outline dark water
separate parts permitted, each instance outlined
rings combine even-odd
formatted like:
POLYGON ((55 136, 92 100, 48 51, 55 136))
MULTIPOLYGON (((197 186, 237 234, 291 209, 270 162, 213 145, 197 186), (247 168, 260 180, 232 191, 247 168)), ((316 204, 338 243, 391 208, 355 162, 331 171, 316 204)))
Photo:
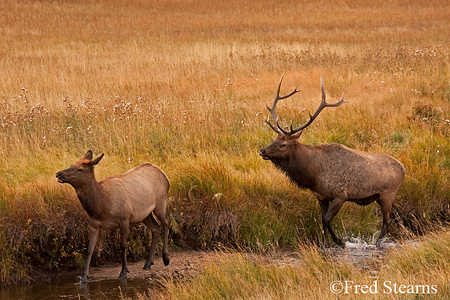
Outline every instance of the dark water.
POLYGON ((45 282, 41 282, 23 286, 0 290, 0 300, 38 300, 43 299, 47 300, 52 299, 88 299, 94 300, 105 299, 123 299, 125 298, 134 299, 137 294, 147 294, 151 288, 155 288, 156 284, 152 279, 146 278, 112 279, 102 279, 92 280, 85 284, 79 284, 79 279, 77 275, 65 275, 50 278, 45 282))

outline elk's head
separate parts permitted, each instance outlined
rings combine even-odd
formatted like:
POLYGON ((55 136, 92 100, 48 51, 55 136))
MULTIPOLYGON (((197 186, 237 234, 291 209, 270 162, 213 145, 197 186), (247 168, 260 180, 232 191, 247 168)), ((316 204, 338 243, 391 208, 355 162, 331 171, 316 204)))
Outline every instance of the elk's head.
POLYGON ((321 77, 322 100, 320 105, 314 114, 310 116, 309 120, 305 123, 297 128, 293 128, 292 123, 289 130, 288 130, 287 126, 284 130, 280 125, 275 110, 278 101, 290 97, 299 92, 298 86, 290 93, 284 96, 280 96, 280 90, 282 82, 284 76, 282 76, 278 87, 277 94, 274 100, 272 107, 267 107, 270 112, 275 125, 268 121, 266 121, 273 130, 278 133, 277 139, 268 146, 260 150, 260 154, 263 159, 273 161, 286 160, 291 154, 294 148, 296 147, 298 138, 301 136, 303 129, 309 126, 324 108, 329 107, 336 107, 349 101, 343 101, 343 94, 340 101, 331 104, 326 102, 326 94, 322 78, 321 77))
POLYGON ((94 168, 99 162, 102 158, 104 154, 102 154, 93 160, 92 159, 93 154, 91 150, 88 150, 84 157, 77 162, 66 169, 58 172, 56 175, 59 183, 69 183, 74 187, 78 187, 95 180, 94 172, 94 168))

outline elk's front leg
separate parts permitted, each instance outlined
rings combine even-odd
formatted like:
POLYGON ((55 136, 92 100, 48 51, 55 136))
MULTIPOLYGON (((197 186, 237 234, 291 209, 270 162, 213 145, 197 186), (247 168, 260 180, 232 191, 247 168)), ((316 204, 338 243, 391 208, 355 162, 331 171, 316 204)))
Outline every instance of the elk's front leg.
POLYGON ((88 252, 85 267, 83 273, 81 277, 80 283, 85 283, 87 282, 87 278, 89 274, 89 268, 93 252, 97 243, 99 234, 99 227, 94 226, 90 224, 90 235, 89 239, 88 252))
POLYGON ((128 222, 124 222, 120 225, 121 241, 120 246, 122 251, 121 255, 122 269, 118 278, 123 279, 127 277, 128 270, 127 268, 126 249, 127 243, 127 239, 129 232, 129 224, 128 222))
MULTIPOLYGON (((324 215, 322 211, 322 223, 324 227, 324 232, 326 231, 325 229, 326 227, 329 231, 335 243, 342 247, 345 247, 345 243, 338 237, 330 225, 331 221, 333 218, 338 212, 344 203, 346 201, 339 198, 336 198, 331 201, 330 202, 328 206, 327 211, 324 215)), ((328 239, 327 237, 327 241, 328 243, 328 239)))
POLYGON ((327 248, 329 247, 328 230, 324 222, 324 218, 323 218, 326 214, 328 210, 329 202, 328 200, 324 200, 318 199, 321 207, 322 224, 323 232, 323 248, 327 248))

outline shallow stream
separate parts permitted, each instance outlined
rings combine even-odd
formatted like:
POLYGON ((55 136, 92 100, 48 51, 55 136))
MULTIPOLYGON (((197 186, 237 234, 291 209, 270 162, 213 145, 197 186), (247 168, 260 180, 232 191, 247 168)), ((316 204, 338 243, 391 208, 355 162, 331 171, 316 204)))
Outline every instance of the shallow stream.
POLYGON ((121 280, 117 279, 98 279, 92 280, 85 284, 79 284, 77 275, 69 274, 71 275, 62 275, 49 278, 46 282, 42 282, 6 289, 0 290, 0 299, 5 300, 20 300, 79 299, 90 299, 94 300, 105 299, 121 299, 125 298, 134 299, 137 294, 147 294, 148 290, 154 288, 155 284, 151 279, 145 278, 133 278, 121 280))
POLYGON ((113 299, 135 299, 137 294, 148 294, 150 290, 154 289, 161 285, 164 280, 168 278, 174 278, 181 280, 184 278, 193 276, 199 271, 199 267, 202 263, 206 263, 214 259, 214 253, 208 253, 197 251, 172 252, 170 265, 165 267, 160 256, 155 258, 155 263, 150 270, 143 270, 144 261, 134 262, 128 262, 128 279, 117 279, 122 266, 119 263, 108 266, 96 267, 91 267, 90 272, 90 276, 86 284, 80 284, 79 282, 82 271, 56 276, 48 276, 28 285, 22 285, 0 290, 0 300, 30 300, 77 299, 90 300, 113 299))

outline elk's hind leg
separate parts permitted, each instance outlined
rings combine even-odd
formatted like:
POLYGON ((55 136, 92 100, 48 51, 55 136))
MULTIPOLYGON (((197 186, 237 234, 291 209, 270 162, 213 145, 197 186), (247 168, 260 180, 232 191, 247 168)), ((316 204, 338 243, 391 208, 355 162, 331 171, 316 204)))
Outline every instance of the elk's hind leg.
POLYGON ((376 242, 376 246, 379 247, 381 246, 381 241, 384 237, 386 234, 390 224, 392 220, 391 219, 390 214, 391 216, 391 211, 395 197, 395 193, 392 194, 380 195, 380 199, 376 202, 380 205, 383 217, 383 223, 382 227, 381 232, 376 242))
POLYGON ((121 257, 122 265, 122 269, 118 278, 123 279, 127 277, 128 270, 127 267, 126 250, 128 234, 129 234, 129 224, 128 222, 124 222, 120 225, 121 241, 120 245, 122 252, 121 257))
POLYGON ((166 218, 166 210, 164 205, 164 209, 159 209, 154 211, 155 216, 156 216, 162 225, 163 227, 164 232, 163 247, 162 253, 164 265, 166 266, 169 265, 170 260, 168 250, 168 244, 169 226, 168 222, 166 218))
POLYGON ((149 256, 144 266, 144 270, 146 270, 150 269, 153 264, 154 266, 154 255, 157 243, 157 240, 159 236, 160 232, 160 227, 153 215, 154 214, 151 214, 143 221, 146 226, 150 229, 152 234, 152 238, 149 256))

